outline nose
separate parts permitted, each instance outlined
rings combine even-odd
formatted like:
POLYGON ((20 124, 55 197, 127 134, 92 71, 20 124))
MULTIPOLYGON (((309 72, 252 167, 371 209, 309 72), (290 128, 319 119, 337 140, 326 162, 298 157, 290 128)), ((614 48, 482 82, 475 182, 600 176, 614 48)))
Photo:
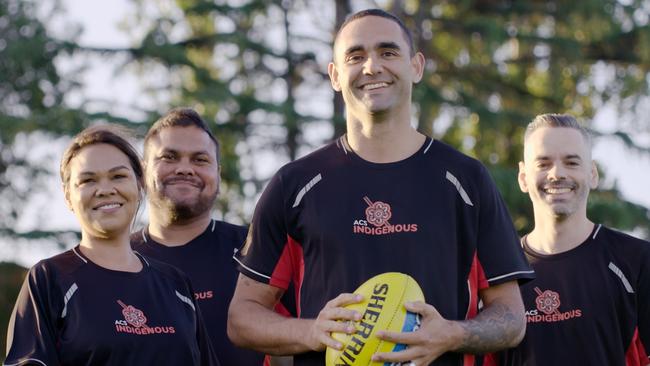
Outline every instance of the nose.
POLYGON ((111 181, 107 180, 101 180, 98 185, 97 189, 95 192, 96 196, 107 196, 116 194, 116 189, 114 185, 111 181))
POLYGON ((365 61, 363 66, 363 70, 364 74, 369 75, 374 75, 382 72, 382 65, 379 56, 375 55, 369 55, 365 61))
POLYGON ((188 160, 184 159, 182 159, 177 165, 175 170, 175 174, 180 175, 195 175, 192 165, 188 160))
POLYGON ((549 179, 554 181, 566 179, 566 171, 562 165, 563 164, 553 164, 553 165, 548 171, 548 177, 549 179))

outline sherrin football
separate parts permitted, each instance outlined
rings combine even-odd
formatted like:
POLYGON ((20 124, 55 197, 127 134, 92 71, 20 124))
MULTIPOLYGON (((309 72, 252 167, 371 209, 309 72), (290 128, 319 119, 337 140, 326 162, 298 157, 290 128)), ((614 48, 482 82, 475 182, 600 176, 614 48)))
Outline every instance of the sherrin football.
POLYGON ((356 332, 352 334, 338 333, 332 333, 332 337, 343 345, 341 350, 326 348, 326 366, 333 366, 345 365, 354 366, 381 366, 383 362, 372 362, 371 358, 373 354, 380 352, 393 352, 405 349, 406 345, 380 340, 375 335, 378 330, 385 330, 397 332, 407 332, 417 330, 420 324, 419 315, 405 310, 404 303, 414 301, 425 301, 421 288, 413 278, 406 274, 394 272, 389 272, 375 276, 364 283, 353 293, 363 295, 364 301, 346 306, 347 309, 355 310, 362 314, 361 320, 355 322, 356 332))

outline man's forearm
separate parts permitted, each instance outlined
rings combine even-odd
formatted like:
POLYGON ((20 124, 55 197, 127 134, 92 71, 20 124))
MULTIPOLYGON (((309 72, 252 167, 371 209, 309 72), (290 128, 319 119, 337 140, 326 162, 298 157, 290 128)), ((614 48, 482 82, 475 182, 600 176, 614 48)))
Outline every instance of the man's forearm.
POLYGON ((228 328, 228 335, 232 342, 238 346, 252 349, 271 355, 290 355, 310 351, 303 341, 312 320, 301 319, 285 317, 258 304, 250 301, 242 301, 236 304, 236 310, 232 306, 229 313, 228 328))
POLYGON ((462 330, 460 344, 454 351, 462 353, 481 354, 495 351, 516 346, 520 342, 524 335, 525 331, 525 319, 523 311, 513 310, 517 306, 512 306, 506 303, 495 302, 478 314, 475 318, 458 322, 459 326, 462 330))

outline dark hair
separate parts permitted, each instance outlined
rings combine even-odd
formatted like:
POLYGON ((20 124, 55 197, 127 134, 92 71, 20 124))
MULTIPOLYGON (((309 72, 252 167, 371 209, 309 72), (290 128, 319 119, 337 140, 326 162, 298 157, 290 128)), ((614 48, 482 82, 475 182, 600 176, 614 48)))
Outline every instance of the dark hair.
POLYGON ((402 31, 405 39, 407 41, 409 48, 410 56, 415 56, 415 48, 413 38, 411 32, 402 21, 402 20, 393 14, 381 9, 374 8, 362 10, 348 16, 339 28, 334 38, 334 46, 343 28, 353 21, 369 16, 375 16, 384 18, 392 21, 398 24, 402 31))
POLYGON ((77 134, 65 151, 60 166, 60 174, 63 185, 67 188, 70 178, 70 171, 69 166, 71 161, 84 147, 97 144, 107 144, 115 147, 126 155, 138 181, 140 186, 142 186, 143 178, 143 171, 139 155, 133 147, 128 141, 128 136, 132 135, 128 129, 122 126, 110 125, 101 125, 89 127, 77 134))
POLYGON ((592 138, 590 132, 577 121, 573 116, 566 114, 542 114, 537 116, 527 125, 524 137, 524 143, 528 138, 529 136, 539 128, 550 127, 562 127, 575 129, 581 133, 588 147, 590 148, 592 144, 592 138))
POLYGON ((216 150, 216 154, 217 164, 220 161, 219 142, 210 130, 208 126, 196 111, 190 108, 174 108, 160 118, 151 126, 144 139, 144 155, 147 156, 147 152, 150 139, 158 134, 162 129, 170 127, 188 127, 193 126, 203 130, 214 143, 216 150))

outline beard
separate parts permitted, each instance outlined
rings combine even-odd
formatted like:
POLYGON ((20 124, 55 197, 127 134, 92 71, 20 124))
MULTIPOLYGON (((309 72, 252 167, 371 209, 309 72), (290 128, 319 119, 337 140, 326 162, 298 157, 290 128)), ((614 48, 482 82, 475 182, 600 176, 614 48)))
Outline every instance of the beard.
POLYGON ((169 199, 165 199, 167 211, 172 222, 183 222, 200 216, 206 212, 209 212, 212 208, 217 196, 216 192, 210 197, 204 197, 206 198, 199 197, 194 203, 176 202, 169 199))
POLYGON ((581 206, 586 204, 589 193, 589 189, 586 184, 580 184, 576 182, 563 181, 559 183, 548 183, 538 186, 538 192, 543 192, 548 188, 569 188, 573 190, 573 196, 561 202, 548 202, 547 197, 551 196, 550 194, 542 193, 542 194, 550 209, 557 221, 564 221, 580 210, 581 206))
POLYGON ((161 190, 157 190, 149 193, 151 205, 165 212, 168 219, 171 223, 179 223, 191 220, 202 215, 211 210, 214 205, 218 194, 218 190, 211 192, 205 192, 205 187, 202 183, 199 188, 199 193, 192 198, 180 199, 176 199, 173 194, 169 194, 167 185, 164 182, 161 190))

